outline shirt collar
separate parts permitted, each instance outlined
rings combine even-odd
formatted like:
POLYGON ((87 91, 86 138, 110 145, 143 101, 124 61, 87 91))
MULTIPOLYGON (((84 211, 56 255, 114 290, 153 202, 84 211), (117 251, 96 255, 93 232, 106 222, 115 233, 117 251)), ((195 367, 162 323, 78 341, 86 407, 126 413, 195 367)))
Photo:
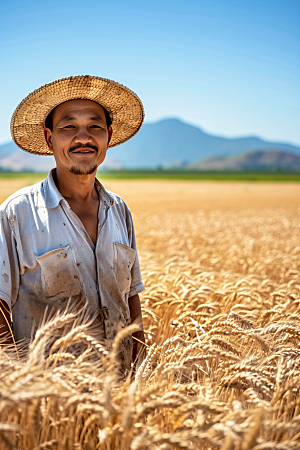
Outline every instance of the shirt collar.
POLYGON ((55 170, 56 169, 52 169, 49 173, 46 179, 43 183, 43 189, 45 201, 45 204, 47 208, 53 208, 57 207, 60 202, 63 201, 67 203, 63 196, 61 195, 56 186, 53 178, 53 174, 55 170))
MULTIPOLYGON (((49 173, 46 179, 43 183, 43 189, 45 201, 46 208, 54 208, 58 206, 60 202, 62 202, 69 207, 68 203, 58 190, 54 181, 53 176, 55 169, 52 169, 49 173)), ((105 204, 109 207, 113 206, 114 200, 108 193, 98 179, 96 177, 95 182, 95 187, 98 193, 100 201, 103 200, 105 204)))
POLYGON ((113 206, 114 202, 114 200, 112 196, 106 191, 104 187, 101 183, 96 177, 95 180, 95 187, 101 200, 103 199, 106 200, 107 204, 109 207, 113 206))

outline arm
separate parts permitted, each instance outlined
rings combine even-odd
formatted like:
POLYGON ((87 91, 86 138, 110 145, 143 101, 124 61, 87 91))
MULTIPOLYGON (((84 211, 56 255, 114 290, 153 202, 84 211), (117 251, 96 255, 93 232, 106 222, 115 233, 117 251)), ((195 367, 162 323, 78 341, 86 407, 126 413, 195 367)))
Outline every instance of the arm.
MULTIPOLYGON (((135 332, 132 336, 142 342, 145 342, 141 310, 141 306, 139 296, 138 294, 135 295, 129 298, 128 303, 129 301, 129 306, 131 322, 131 323, 135 322, 133 321, 140 322, 141 326, 141 330, 137 332, 135 332)), ((142 353, 144 345, 137 341, 138 340, 133 339, 133 350, 132 361, 134 362, 139 354, 142 353)))
POLYGON ((4 301, 0 299, 0 343, 9 344, 13 344, 12 331, 12 324, 11 320, 10 313, 8 306, 4 301))
POLYGON ((19 271, 20 265, 17 252, 16 245, 15 231, 12 227, 8 218, 8 214, 0 207, 0 253, 1 257, 0 272, 0 345, 13 343, 11 311, 11 306, 16 300, 18 295, 20 274, 19 271))

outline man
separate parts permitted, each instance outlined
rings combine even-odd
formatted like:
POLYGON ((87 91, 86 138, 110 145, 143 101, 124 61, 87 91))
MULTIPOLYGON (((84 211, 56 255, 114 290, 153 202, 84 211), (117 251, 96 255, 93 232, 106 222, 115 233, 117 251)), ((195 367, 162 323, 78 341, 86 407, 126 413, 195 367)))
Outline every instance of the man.
MULTIPOLYGON (((127 88, 113 81, 91 76, 76 76, 55 81, 38 89, 26 97, 17 108, 12 118, 11 129, 13 139, 18 146, 28 152, 42 155, 53 154, 56 161, 56 168, 50 172, 45 181, 16 192, 0 206, 0 323, 3 331, 9 332, 11 326, 10 317, 11 311, 15 341, 30 342, 43 318, 46 310, 63 310, 67 304, 87 304, 93 316, 97 316, 94 323, 99 337, 111 342, 118 331, 141 316, 139 294, 144 288, 141 278, 133 225, 129 209, 120 197, 106 190, 95 177, 98 166, 104 161, 107 149, 128 140, 140 129, 144 118, 143 106, 138 97, 127 88)), ((124 369, 130 367, 131 357, 135 358, 136 346, 132 356, 131 338, 125 342, 122 356, 124 369)), ((132 337, 144 343, 144 335, 142 329, 132 337)))

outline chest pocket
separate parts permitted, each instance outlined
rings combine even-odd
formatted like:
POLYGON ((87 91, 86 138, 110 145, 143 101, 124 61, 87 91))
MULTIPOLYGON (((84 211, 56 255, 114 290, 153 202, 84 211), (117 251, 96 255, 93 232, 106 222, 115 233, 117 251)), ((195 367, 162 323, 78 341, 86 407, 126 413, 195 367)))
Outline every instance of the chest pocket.
POLYGON ((37 260, 41 268, 41 279, 43 294, 47 297, 53 297, 57 299, 67 298, 78 295, 83 291, 81 279, 76 263, 74 251, 71 244, 68 246, 50 251, 38 257, 37 260))
POLYGON ((130 291, 131 283, 131 269, 134 263, 136 255, 136 251, 130 247, 126 246, 126 245, 114 242, 114 268, 119 288, 123 296, 130 291))

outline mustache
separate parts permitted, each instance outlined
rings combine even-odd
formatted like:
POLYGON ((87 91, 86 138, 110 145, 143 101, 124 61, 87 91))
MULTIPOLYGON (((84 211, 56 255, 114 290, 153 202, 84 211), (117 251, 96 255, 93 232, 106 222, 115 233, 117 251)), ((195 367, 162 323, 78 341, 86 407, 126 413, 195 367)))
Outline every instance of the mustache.
POLYGON ((97 152, 98 152, 98 148, 95 146, 91 144, 87 143, 88 144, 74 146, 69 149, 69 153, 70 153, 78 149, 87 149, 89 148, 95 150, 97 152))

